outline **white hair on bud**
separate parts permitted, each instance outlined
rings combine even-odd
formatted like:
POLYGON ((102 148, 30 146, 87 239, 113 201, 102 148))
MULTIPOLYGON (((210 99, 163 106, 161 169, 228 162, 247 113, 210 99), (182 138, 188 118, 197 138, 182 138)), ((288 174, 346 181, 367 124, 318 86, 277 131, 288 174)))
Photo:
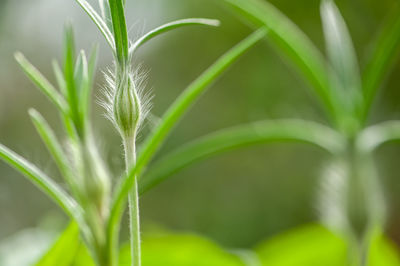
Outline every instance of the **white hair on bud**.
MULTIPOLYGON (((146 86, 147 76, 148 72, 143 70, 143 66, 139 65, 135 67, 135 70, 129 69, 128 77, 133 81, 135 91, 133 92, 137 95, 139 99, 138 104, 139 102, 140 113, 139 120, 137 126, 137 130, 139 131, 144 123, 150 111, 152 106, 151 101, 153 97, 151 91, 145 91, 146 86)), ((108 69, 104 72, 103 72, 106 84, 103 88, 102 92, 103 98, 98 100, 98 104, 105 109, 105 117, 112 122, 115 127, 119 130, 119 127, 115 119, 114 108, 114 104, 115 98, 117 91, 116 76, 114 71, 108 69)))

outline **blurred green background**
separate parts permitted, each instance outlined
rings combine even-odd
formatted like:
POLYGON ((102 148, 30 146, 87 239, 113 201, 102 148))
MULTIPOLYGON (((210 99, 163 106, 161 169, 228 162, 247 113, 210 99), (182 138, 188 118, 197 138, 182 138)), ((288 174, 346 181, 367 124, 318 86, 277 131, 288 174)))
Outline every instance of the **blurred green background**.
MULTIPOLYGON (((319 175, 327 158, 325 153, 308 145, 282 143, 248 148, 202 162, 184 170, 142 197, 141 202, 142 221, 145 228, 163 227, 176 231, 188 231, 204 235, 227 247, 238 248, 251 247, 267 238, 303 224, 318 220, 315 198, 319 188, 319 175)), ((13 52, 20 50, 48 77, 52 77, 51 60, 61 56, 63 24, 71 20, 77 33, 77 46, 88 50, 95 40, 101 44, 99 69, 105 71, 111 62, 111 54, 94 25, 73 0, 0 0, 0 141, 51 173, 57 172, 28 117, 27 110, 31 107, 38 109, 57 129, 61 128, 58 118, 51 105, 27 79, 14 61, 13 52)), ((261 42, 223 75, 190 111, 175 130, 162 150, 160 155, 194 138, 219 129, 253 121, 278 118, 303 118, 325 123, 325 117, 305 82, 297 74, 266 42, 261 42)), ((251 32, 250 28, 218 0, 128 0, 127 15, 132 37, 171 20, 189 17, 205 17, 221 19, 222 24, 220 28, 195 27, 185 28, 157 38, 140 50, 138 60, 148 72, 147 88, 154 93, 153 112, 155 121, 184 88, 223 53, 251 32)), ((0 161, 0 239, 4 239, 23 229, 42 225, 65 224, 66 218, 56 206, 27 180, 0 161)), ((362 67, 365 63, 381 24, 398 0, 344 0, 336 1, 350 29, 362 67)), ((387 229, 389 237, 400 243, 400 212, 399 147, 392 144, 379 149, 377 156, 379 169, 391 210, 387 229)), ((271 2, 286 14, 305 31, 322 51, 324 47, 319 11, 320 0, 271 0, 271 2)), ((400 118, 400 63, 397 63, 374 105, 370 123, 400 118)), ((120 140, 112 126, 103 116, 103 110, 96 105, 94 112, 95 132, 107 157, 116 173, 121 172, 123 163, 120 140)), ((98 70, 94 101, 98 100, 103 80, 102 73, 98 70)), ((142 140, 149 129, 143 129, 142 140)))

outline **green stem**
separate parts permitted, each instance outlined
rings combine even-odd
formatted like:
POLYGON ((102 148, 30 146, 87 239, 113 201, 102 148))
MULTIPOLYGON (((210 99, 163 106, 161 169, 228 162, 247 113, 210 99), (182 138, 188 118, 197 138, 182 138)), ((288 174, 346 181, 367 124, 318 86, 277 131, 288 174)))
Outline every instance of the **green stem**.
MULTIPOLYGON (((139 204, 139 199, 138 184, 136 176, 135 181, 133 186, 129 194, 128 201, 129 206, 130 224, 130 234, 131 256, 131 266, 141 266, 140 227, 139 204)), ((136 163, 136 150, 135 137, 125 138, 124 148, 125 148, 126 171, 128 172, 131 167, 136 163)))

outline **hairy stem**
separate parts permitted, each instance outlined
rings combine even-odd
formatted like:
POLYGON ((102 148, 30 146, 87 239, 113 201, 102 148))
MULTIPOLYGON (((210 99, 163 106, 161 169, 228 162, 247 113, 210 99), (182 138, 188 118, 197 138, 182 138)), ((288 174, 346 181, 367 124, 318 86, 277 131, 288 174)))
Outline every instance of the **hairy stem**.
MULTIPOLYGON (((128 198, 130 221, 130 234, 131 256, 131 266, 140 266, 141 264, 140 229, 139 203, 139 198, 138 185, 137 178, 135 178, 134 186, 132 188, 128 198)), ((130 138, 126 138, 124 145, 125 150, 126 170, 127 172, 136 162, 136 151, 135 136, 130 138)))

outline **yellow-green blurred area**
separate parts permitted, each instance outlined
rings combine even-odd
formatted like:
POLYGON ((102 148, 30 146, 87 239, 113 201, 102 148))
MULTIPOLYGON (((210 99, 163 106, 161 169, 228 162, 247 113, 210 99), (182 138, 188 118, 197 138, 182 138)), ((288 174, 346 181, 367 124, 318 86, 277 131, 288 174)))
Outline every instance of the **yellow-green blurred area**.
MULTIPOLYGON (((233 151, 186 168, 141 197, 141 218, 144 232, 143 265, 243 265, 243 261, 252 260, 253 253, 244 250, 254 250, 265 265, 342 265, 346 245, 324 228, 310 225, 318 222, 317 197, 320 187, 319 177, 328 157, 323 151, 305 144, 275 143, 233 151), (182 254, 191 254, 198 257, 199 264, 190 264, 182 254), (201 263, 202 254, 210 254, 216 264, 201 263), (301 256, 313 249, 315 258, 301 256), (321 264, 320 255, 327 261, 321 264)), ((100 56, 93 101, 97 102, 101 97, 102 72, 111 66, 111 54, 100 34, 88 17, 73 0, 0 0, 0 141, 39 166, 52 176, 57 176, 57 170, 30 121, 27 111, 31 106, 40 111, 62 137, 62 126, 53 107, 25 76, 15 62, 13 55, 15 51, 22 51, 51 81, 55 80, 51 67, 51 59, 61 58, 63 25, 70 20, 74 25, 78 48, 89 49, 95 41, 100 43, 100 56)), ((148 74, 147 87, 154 94, 152 115, 139 140, 143 140, 165 110, 184 88, 221 55, 253 30, 220 0, 127 0, 127 16, 131 37, 139 36, 148 30, 172 20, 190 17, 207 17, 221 20, 221 27, 215 28, 197 26, 180 29, 154 39, 140 50, 137 60, 148 74)), ((261 42, 228 70, 201 98, 177 126, 160 152, 159 156, 195 138, 222 128, 260 120, 283 118, 300 118, 327 123, 326 117, 317 101, 300 75, 265 42, 261 42)), ((67 223, 67 218, 55 205, 27 180, 4 163, 0 163, 0 250, 9 239, 18 247, 28 241, 45 246, 67 223)), ((400 154, 398 144, 392 143, 380 148, 376 155, 380 175, 389 207, 389 215, 385 234, 390 240, 376 239, 371 250, 371 265, 396 265, 395 243, 400 244, 400 182, 398 161, 400 154), (377 253, 385 259, 373 256, 376 249, 384 251, 377 253)), ((381 25, 398 0, 341 0, 336 2, 346 21, 353 39, 361 68, 365 65, 381 25)), ((323 52, 324 46, 318 0, 269 0, 297 24, 323 52)), ((400 63, 396 63, 374 103, 369 124, 400 118, 400 63)), ((95 103, 93 113, 95 133, 116 178, 123 172, 123 160, 121 142, 117 133, 104 117, 104 111, 95 103)), ((128 240, 127 225, 123 224, 122 239, 128 240)))

